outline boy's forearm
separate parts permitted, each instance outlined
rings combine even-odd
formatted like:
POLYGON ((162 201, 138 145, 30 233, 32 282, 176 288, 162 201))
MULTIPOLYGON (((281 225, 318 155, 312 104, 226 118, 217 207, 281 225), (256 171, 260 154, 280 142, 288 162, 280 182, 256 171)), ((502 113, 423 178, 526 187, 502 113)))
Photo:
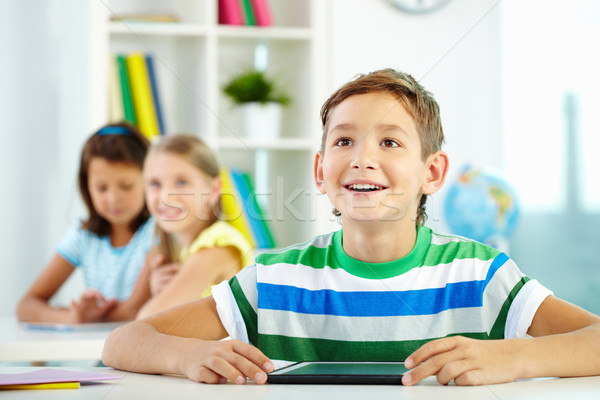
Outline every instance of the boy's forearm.
POLYGON ((139 320, 118 328, 112 332, 106 340, 103 351, 102 360, 105 365, 118 369, 146 373, 177 374, 185 374, 183 362, 190 339, 163 334, 150 325, 139 320))
POLYGON ((560 377, 566 377, 600 375, 600 322, 569 333, 545 336, 528 339, 515 339, 522 343, 517 351, 520 355, 522 372, 518 378, 529 378, 555 376, 560 377))

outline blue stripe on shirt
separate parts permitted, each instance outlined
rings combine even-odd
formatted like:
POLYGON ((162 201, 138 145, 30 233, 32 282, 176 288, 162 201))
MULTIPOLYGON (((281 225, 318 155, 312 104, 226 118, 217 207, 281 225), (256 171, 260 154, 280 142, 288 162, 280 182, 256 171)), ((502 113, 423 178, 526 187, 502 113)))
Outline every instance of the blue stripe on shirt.
POLYGON ((449 283, 443 288, 401 291, 359 292, 338 292, 331 290, 310 290, 291 286, 262 283, 257 283, 258 294, 258 308, 289 311, 310 314, 365 317, 422 315, 435 314, 449 309, 471 307, 481 307, 483 302, 483 292, 496 272, 509 258, 503 252, 490 264, 485 280, 449 283))

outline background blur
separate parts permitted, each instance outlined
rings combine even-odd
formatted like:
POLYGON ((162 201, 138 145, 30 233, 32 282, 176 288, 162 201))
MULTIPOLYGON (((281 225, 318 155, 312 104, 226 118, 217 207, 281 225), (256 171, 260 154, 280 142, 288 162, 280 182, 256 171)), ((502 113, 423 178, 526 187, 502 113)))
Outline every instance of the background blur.
MULTIPOLYGON (((327 72, 327 94, 359 73, 390 66, 410 73, 435 95, 441 107, 451 167, 447 185, 454 181, 465 164, 495 169, 505 175, 517 190, 521 201, 521 219, 508 244, 508 252, 524 272, 554 290, 556 295, 600 314, 600 256, 594 243, 600 241, 600 190, 596 182, 600 167, 599 147, 598 100, 600 62, 595 43, 600 36, 600 2, 592 0, 453 0, 433 13, 415 16, 393 8, 387 0, 323 0, 328 2, 327 55, 321 65, 327 72)), ((87 128, 82 117, 62 108, 58 88, 65 76, 78 74, 78 69, 65 61, 72 57, 60 40, 74 33, 65 30, 84 10, 76 0, 32 0, 25 2, 2 0, 1 22, 0 105, 3 125, 0 149, 1 215, 0 249, 3 259, 0 282, 0 315, 13 315, 16 302, 53 254, 54 245, 74 219, 79 205, 74 164, 80 152, 80 143, 71 142, 57 127, 87 128)), ((430 200, 428 226, 447 231, 442 211, 445 189, 430 200)))

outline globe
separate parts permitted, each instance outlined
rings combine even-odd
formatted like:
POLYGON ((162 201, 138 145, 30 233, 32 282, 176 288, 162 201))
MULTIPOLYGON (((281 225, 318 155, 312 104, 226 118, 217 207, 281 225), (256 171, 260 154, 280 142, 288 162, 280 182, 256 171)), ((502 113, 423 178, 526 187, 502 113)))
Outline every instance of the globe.
POLYGON ((504 178, 498 174, 486 169, 467 166, 448 190, 444 205, 444 213, 448 225, 455 234, 476 240, 483 243, 492 244, 506 240, 514 230, 519 219, 520 209, 517 194, 513 186, 504 178))

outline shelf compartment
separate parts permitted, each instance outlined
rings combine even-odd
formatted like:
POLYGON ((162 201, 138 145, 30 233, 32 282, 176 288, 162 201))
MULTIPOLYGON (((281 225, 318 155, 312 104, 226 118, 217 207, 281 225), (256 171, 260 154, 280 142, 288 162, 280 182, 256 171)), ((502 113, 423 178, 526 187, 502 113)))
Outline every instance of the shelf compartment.
POLYGON ((309 138, 281 138, 274 140, 261 140, 251 139, 241 136, 239 137, 218 139, 218 148, 222 150, 255 149, 275 150, 284 151, 288 150, 291 151, 316 151, 319 146, 315 139, 309 138))
POLYGON ((209 30, 207 26, 198 24, 174 22, 172 23, 153 23, 145 22, 123 21, 109 22, 109 32, 114 35, 149 35, 172 36, 188 36, 199 37, 206 36, 209 30))
POLYGON ((312 33, 310 29, 306 28, 282 27, 256 27, 219 25, 216 31, 218 37, 222 38, 243 39, 258 39, 281 40, 310 40, 312 37, 312 33))

